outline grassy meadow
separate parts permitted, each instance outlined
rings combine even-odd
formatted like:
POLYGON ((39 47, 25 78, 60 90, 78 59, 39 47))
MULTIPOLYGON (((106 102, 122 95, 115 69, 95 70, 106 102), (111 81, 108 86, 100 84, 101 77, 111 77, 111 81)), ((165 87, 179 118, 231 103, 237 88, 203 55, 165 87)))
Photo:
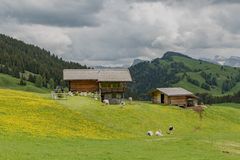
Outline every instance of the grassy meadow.
POLYGON ((35 160, 42 159, 54 159, 58 160, 65 159, 101 159, 105 160, 116 159, 146 159, 153 160, 164 159, 187 160, 191 159, 198 160, 214 159, 223 160, 238 160, 240 156, 240 104, 225 104, 209 106, 204 112, 202 118, 194 111, 171 106, 164 106, 156 105, 146 102, 134 102, 123 107, 116 105, 105 106, 89 97, 83 97, 77 96, 64 100, 55 101, 50 99, 50 95, 46 95, 35 93, 5 89, 0 89, 0 159, 6 159, 10 160, 23 159, 35 160), (161 129, 164 135, 163 137, 147 137, 145 133, 149 130, 155 131, 161 129), (173 125, 176 128, 174 134, 170 135, 165 133, 169 125, 173 125))
POLYGON ((20 80, 17 78, 13 77, 9 75, 0 73, 0 88, 2 88, 18 90, 33 92, 40 93, 49 93, 49 90, 45 88, 39 88, 35 86, 36 85, 30 82, 26 81, 27 85, 25 86, 23 86, 19 85, 20 80))
MULTIPOLYGON (((185 78, 172 86, 174 86, 186 88, 191 91, 195 93, 209 93, 216 96, 223 96, 221 87, 224 81, 229 77, 233 77, 239 74, 239 69, 227 66, 222 67, 218 65, 211 63, 203 61, 199 62, 201 61, 195 59, 191 59, 179 56, 173 56, 173 60, 176 62, 183 62, 185 66, 192 69, 194 71, 190 72, 186 72, 187 76, 188 75, 192 78, 199 81, 200 83, 204 83, 205 81, 203 77, 199 74, 203 71, 209 74, 215 75, 217 78, 218 87, 211 88, 211 91, 206 90, 202 88, 192 84, 188 82, 186 78, 185 78)), ((234 87, 230 90, 229 91, 224 93, 224 95, 230 95, 235 93, 239 91, 240 83, 240 82, 237 82, 235 87, 234 87)), ((178 75, 181 76, 185 73, 183 73, 182 73, 178 75)))

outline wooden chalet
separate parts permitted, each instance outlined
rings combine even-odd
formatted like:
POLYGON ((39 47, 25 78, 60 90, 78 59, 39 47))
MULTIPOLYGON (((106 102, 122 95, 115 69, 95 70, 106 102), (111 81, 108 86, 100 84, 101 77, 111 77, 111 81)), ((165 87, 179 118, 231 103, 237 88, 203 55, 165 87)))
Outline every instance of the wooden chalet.
POLYGON ((128 69, 64 69, 63 72, 63 79, 69 83, 69 90, 75 92, 98 92, 101 96, 101 100, 107 99, 112 103, 119 103, 121 99, 125 98, 124 97, 124 93, 126 90, 126 86, 127 82, 131 82, 132 80, 130 73, 128 69))
POLYGON ((151 92, 152 100, 153 103, 171 105, 181 106, 184 107, 188 107, 197 105, 197 98, 194 94, 190 92, 185 89, 181 88, 157 88, 151 92))

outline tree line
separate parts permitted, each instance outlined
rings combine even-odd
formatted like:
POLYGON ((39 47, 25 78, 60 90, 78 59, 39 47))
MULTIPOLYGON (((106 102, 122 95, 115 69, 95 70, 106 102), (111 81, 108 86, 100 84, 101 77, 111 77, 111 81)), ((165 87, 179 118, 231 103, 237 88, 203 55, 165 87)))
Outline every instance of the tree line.
POLYGON ((240 103, 240 91, 232 95, 218 96, 214 96, 208 93, 196 94, 199 98, 199 103, 210 104, 226 103, 240 103))
POLYGON ((57 56, 47 51, 36 46, 27 44, 23 42, 12 38, 2 34, 0 34, 0 73, 8 74, 20 79, 20 84, 23 85, 25 84, 24 81, 29 81, 35 83, 40 87, 47 87, 59 85, 65 85, 63 81, 63 69, 78 69, 87 68, 87 66, 80 65, 79 63, 65 61, 57 56))

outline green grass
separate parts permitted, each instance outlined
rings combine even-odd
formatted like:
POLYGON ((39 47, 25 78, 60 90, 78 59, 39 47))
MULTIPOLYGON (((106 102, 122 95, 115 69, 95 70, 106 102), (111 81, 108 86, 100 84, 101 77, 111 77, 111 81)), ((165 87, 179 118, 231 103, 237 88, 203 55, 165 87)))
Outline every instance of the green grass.
POLYGON ((240 104, 225 104, 209 106, 204 112, 202 120, 196 112, 176 107, 155 105, 147 102, 134 102, 122 108, 118 105, 105 106, 89 97, 71 97, 67 100, 54 101, 45 96, 44 97, 36 93, 0 89, 0 159, 7 159, 11 160, 20 159, 54 159, 58 160, 85 159, 103 159, 124 159, 128 160, 141 159, 157 160, 162 159, 187 160, 191 159, 198 160, 208 159, 229 160, 238 160, 240 156, 240 104), (149 130, 155 131, 159 129, 163 131, 164 137, 148 137, 144 134, 149 130), (174 125, 176 129, 173 135, 166 135, 167 128, 170 124, 174 125))
MULTIPOLYGON (((209 92, 211 91, 208 91, 191 83, 190 83, 185 79, 181 81, 180 81, 172 86, 178 87, 182 87, 185 88, 194 93, 211 93, 209 92)), ((216 91, 215 94, 213 93, 215 95, 216 95, 216 91)), ((212 90, 211 92, 212 93, 212 90)))
POLYGON ((173 57, 174 61, 179 62, 184 62, 184 66, 185 65, 193 70, 200 70, 198 69, 205 71, 207 73, 217 74, 224 76, 224 77, 229 76, 236 75, 239 71, 239 69, 235 69, 232 67, 225 66, 223 67, 224 69, 222 71, 221 67, 223 66, 203 61, 202 60, 200 64, 200 61, 195 59, 191 59, 179 56, 175 56, 173 57))
POLYGON ((128 160, 141 159, 153 160, 166 159, 176 159, 187 160, 191 159, 198 160, 208 159, 229 160, 239 160, 239 155, 231 153, 233 152, 239 152, 234 147, 230 148, 229 146, 239 144, 235 142, 219 142, 218 145, 213 139, 199 140, 193 138, 185 139, 153 139, 131 140, 95 140, 73 139, 62 139, 54 138, 56 139, 44 138, 32 138, 22 136, 17 138, 16 137, 0 138, 2 146, 0 146, 1 152, 0 159, 4 159, 13 160, 18 159, 30 160, 34 159, 69 160, 73 160, 77 159, 84 160, 84 159, 88 160, 97 159, 95 160, 117 159, 121 160, 124 159, 128 160), (229 148, 230 153, 223 153, 221 150, 221 146, 226 152, 229 148), (224 146, 221 145, 224 143, 224 146))
POLYGON ((24 86, 19 85, 19 82, 20 80, 16 78, 9 75, 4 74, 0 73, 0 88, 5 88, 9 89, 20 90, 34 92, 41 93, 45 93, 49 92, 49 90, 45 88, 39 88, 35 86, 36 85, 30 82, 27 82, 27 84, 28 85, 24 86))
MULTIPOLYGON (((213 76, 217 77, 217 82, 218 86, 214 88, 213 88, 209 91, 197 86, 190 83, 185 79, 173 85, 174 86, 182 87, 187 89, 195 93, 209 93, 216 96, 231 95, 235 93, 240 91, 240 82, 239 82, 229 91, 223 94, 222 93, 222 85, 225 80, 227 80, 227 77, 234 77, 239 74, 240 69, 236 69, 232 67, 224 66, 222 70, 222 66, 214 64, 207 62, 201 61, 194 59, 190 59, 185 57, 177 56, 173 56, 173 60, 176 62, 183 62, 185 66, 186 66, 192 70, 194 72, 187 72, 185 73, 191 77, 191 78, 199 81, 200 85, 206 81, 200 76, 201 72, 201 71, 205 72, 209 74, 210 72, 213 76)), ((182 72, 179 76, 180 76, 184 75, 183 74, 182 72)))

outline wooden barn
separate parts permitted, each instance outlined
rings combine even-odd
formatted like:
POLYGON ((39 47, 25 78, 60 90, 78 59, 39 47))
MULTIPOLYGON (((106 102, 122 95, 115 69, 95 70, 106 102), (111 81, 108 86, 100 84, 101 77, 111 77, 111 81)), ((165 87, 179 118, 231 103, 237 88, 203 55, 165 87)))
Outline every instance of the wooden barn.
POLYGON ((181 88, 157 88, 151 92, 152 100, 153 103, 170 105, 174 105, 184 107, 188 107, 197 105, 197 98, 194 94, 190 92, 185 89, 181 88))
POLYGON ((69 83, 69 90, 75 92, 96 92, 100 94, 103 101, 103 99, 107 99, 112 103, 117 103, 122 99, 124 98, 124 93, 126 90, 126 86, 127 82, 131 82, 132 80, 130 73, 128 69, 64 69, 63 72, 63 79, 69 83))

